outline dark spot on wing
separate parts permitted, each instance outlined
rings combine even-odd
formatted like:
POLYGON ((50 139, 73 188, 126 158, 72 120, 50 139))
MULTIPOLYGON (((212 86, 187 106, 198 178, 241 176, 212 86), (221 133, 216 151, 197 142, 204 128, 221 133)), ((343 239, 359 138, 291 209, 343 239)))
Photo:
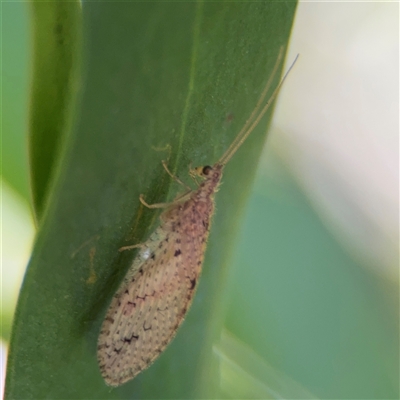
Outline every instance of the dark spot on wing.
POLYGON ((181 250, 179 249, 177 249, 174 254, 175 257, 179 256, 181 254, 181 250))

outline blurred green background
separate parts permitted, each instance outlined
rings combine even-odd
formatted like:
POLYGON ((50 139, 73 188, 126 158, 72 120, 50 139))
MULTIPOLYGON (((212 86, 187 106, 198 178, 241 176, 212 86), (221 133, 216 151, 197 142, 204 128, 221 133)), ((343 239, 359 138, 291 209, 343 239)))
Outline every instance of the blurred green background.
MULTIPOLYGON (((296 164, 291 162, 290 154, 275 137, 282 134, 277 120, 271 130, 271 141, 267 140, 263 157, 246 210, 238 245, 231 258, 234 265, 230 278, 225 329, 214 349, 221 361, 221 394, 230 397, 277 398, 399 398, 399 347, 398 236, 385 237, 388 242, 394 243, 395 255, 388 264, 384 253, 373 257, 358 257, 359 241, 351 240, 331 223, 336 219, 322 213, 309 186, 303 184, 307 174, 300 179, 296 164)), ((12 316, 18 291, 33 240, 34 231, 30 208, 28 177, 27 144, 29 81, 31 70, 30 14, 27 3, 2 3, 2 36, 2 228, 3 232, 2 273, 2 338, 5 347, 9 338, 12 316)), ((292 41, 310 28, 306 23, 301 24, 302 9, 300 5, 292 41)), ((283 103, 283 95, 278 114, 290 120, 294 102, 283 103)), ((322 7, 306 10, 306 17, 314 16, 315 23, 328 13, 322 7)), ((292 50, 313 61, 311 51, 302 52, 300 44, 292 50)), ((350 212, 341 203, 336 210, 350 212)), ((389 10, 379 13, 390 19, 389 10)), ((291 80, 299 79, 295 71, 291 80)), ((356 203, 355 208, 362 209, 363 205, 356 203)), ((391 217, 398 222, 398 213, 391 217)), ((6 352, 3 347, 3 364, 6 352)))

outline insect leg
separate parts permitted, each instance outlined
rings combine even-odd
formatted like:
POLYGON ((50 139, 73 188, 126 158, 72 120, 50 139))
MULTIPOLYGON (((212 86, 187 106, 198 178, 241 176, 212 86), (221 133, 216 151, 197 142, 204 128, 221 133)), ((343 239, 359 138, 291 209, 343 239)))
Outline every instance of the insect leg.
POLYGON ((162 203, 148 204, 144 199, 142 193, 139 197, 140 202, 146 207, 151 209, 160 208, 167 208, 175 203, 175 201, 170 203, 162 203))
POLYGON ((166 171, 170 177, 176 181, 178 183, 185 187, 186 189, 191 190, 191 188, 180 180, 180 179, 171 172, 168 168, 167 164, 165 160, 163 160, 162 163, 163 166, 166 171))
POLYGON ((133 249, 137 248, 141 248, 145 247, 145 243, 141 243, 139 244, 124 246, 118 249, 119 253, 120 252, 133 249))
POLYGON ((175 205, 189 198, 193 191, 192 189, 191 189, 186 192, 182 194, 177 196, 172 202, 166 203, 162 203, 148 204, 144 199, 142 193, 139 197, 140 202, 146 207, 151 209, 162 208, 167 208, 175 205))

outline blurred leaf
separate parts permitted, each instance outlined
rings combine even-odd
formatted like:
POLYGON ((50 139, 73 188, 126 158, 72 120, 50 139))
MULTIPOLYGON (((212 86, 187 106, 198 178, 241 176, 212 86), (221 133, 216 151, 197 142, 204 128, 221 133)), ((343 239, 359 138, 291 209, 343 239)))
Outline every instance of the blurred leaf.
POLYGON ((30 134, 29 143, 31 184, 33 208, 37 222, 41 220, 47 199, 49 187, 52 176, 57 169, 58 158, 63 139, 69 129, 68 122, 72 110, 71 103, 74 99, 73 95, 76 90, 76 78, 80 52, 79 29, 81 25, 80 16, 80 5, 79 1, 67 2, 41 2, 33 1, 32 6, 34 57, 33 67, 34 71, 32 86, 32 98, 30 114, 30 134))
MULTIPOLYGON (((62 142, 64 146, 56 169, 54 162, 44 192, 47 203, 31 260, 20 296, 13 329, 5 398, 155 398, 212 397, 219 382, 216 361, 212 356, 212 345, 221 328, 224 299, 223 289, 228 270, 228 257, 265 137, 267 116, 227 167, 223 186, 217 198, 217 214, 213 226, 199 289, 187 318, 174 341, 153 365, 131 382, 116 389, 107 388, 99 373, 96 358, 97 334, 109 302, 136 252, 119 253, 117 248, 130 243, 143 242, 157 225, 157 213, 143 208, 137 199, 142 192, 149 203, 170 200, 179 190, 162 168, 160 160, 168 158, 170 169, 187 182, 188 165, 212 164, 229 145, 250 114, 277 58, 280 46, 287 44, 296 3, 89 3, 82 3, 83 42, 81 89, 75 108, 74 121, 62 142)), ((51 163, 43 160, 48 169, 51 163)), ((34 97, 33 102, 44 100, 34 97)))
MULTIPOLYGON (((331 228, 302 191, 287 169, 287 164, 280 159, 272 146, 267 146, 264 159, 267 165, 259 170, 246 211, 239 245, 234 251, 234 261, 231 267, 231 286, 227 289, 232 293, 225 323, 226 329, 275 369, 294 380, 320 399, 399 399, 399 287, 359 263, 333 234, 331 228)), ((290 389, 294 389, 291 398, 304 398, 304 392, 291 385, 289 379, 284 392, 278 391, 284 398, 290 389)), ((266 375, 259 379, 268 385, 276 388, 274 377, 266 371, 266 375)), ((237 364, 246 371, 246 362, 241 357, 237 364)), ((233 380, 225 380, 226 386, 233 380)), ((236 361, 231 351, 230 358, 236 361)))
POLYGON ((35 230, 29 206, 23 198, 4 180, 0 180, 1 190, 1 205, 2 209, 1 224, 3 232, 8 232, 2 238, 2 256, 1 303, 1 335, 4 340, 9 342, 12 324, 12 320, 16 305, 19 291, 27 264, 29 260, 32 247, 35 230))
POLYGON ((23 2, 8 2, 2 4, 2 17, 1 68, 2 80, 1 84, 2 92, 1 137, 1 173, 3 178, 20 194, 29 202, 30 198, 28 179, 28 166, 26 154, 26 134, 28 126, 28 102, 27 97, 29 62, 28 43, 28 5, 23 2))
POLYGON ((245 399, 317 399, 317 397, 304 388, 297 382, 271 366, 248 346, 224 328, 221 333, 220 341, 215 345, 213 349, 220 361, 220 368, 221 390, 222 398, 245 399))

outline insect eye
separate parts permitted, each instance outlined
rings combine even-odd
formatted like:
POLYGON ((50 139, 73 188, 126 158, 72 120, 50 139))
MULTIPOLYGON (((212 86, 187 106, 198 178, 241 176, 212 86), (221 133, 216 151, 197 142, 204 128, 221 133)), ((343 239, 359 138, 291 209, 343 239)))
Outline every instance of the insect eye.
POLYGON ((202 170, 202 174, 206 176, 210 174, 209 173, 212 171, 212 167, 210 166, 204 166, 202 170))

